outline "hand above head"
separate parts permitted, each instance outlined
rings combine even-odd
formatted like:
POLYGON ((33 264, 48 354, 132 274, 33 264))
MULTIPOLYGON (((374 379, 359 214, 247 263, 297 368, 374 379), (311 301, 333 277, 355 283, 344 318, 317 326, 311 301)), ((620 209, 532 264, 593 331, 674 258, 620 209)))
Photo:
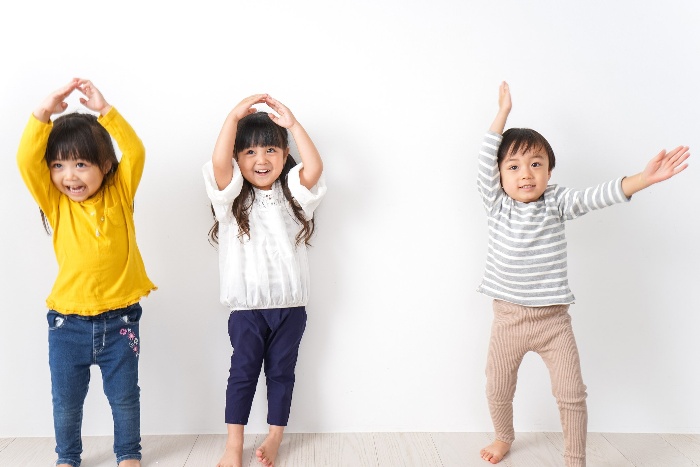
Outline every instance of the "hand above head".
POLYGON ((669 152, 663 150, 649 161, 647 165, 643 171, 633 176, 622 179, 622 189, 626 196, 630 197, 635 193, 656 183, 664 181, 674 176, 683 171, 688 167, 688 163, 685 162, 690 155, 688 146, 680 146, 669 152))
POLYGON ((509 86, 504 80, 499 87, 499 96, 498 100, 499 108, 498 112, 489 130, 494 133, 502 134, 509 114, 512 108, 512 101, 509 86))
POLYGON ((75 78, 67 84, 56 90, 46 97, 39 107, 37 107, 33 113, 36 118, 43 123, 48 123, 52 114, 59 114, 66 110, 68 105, 65 100, 77 87, 79 83, 79 79, 75 78))
POLYGON ((104 116, 111 109, 111 105, 107 103, 100 91, 93 85, 91 81, 84 79, 78 79, 78 84, 77 88, 87 99, 80 97, 80 103, 89 109, 98 112, 104 116))
POLYGON ((289 129, 295 125, 297 121, 293 114, 288 108, 278 101, 270 96, 267 96, 265 101, 267 105, 275 111, 279 116, 272 114, 268 114, 273 121, 273 122, 284 128, 289 129))
POLYGON ((499 88, 499 101, 498 99, 499 106, 499 110, 504 112, 507 114, 511 111, 512 107, 512 101, 508 83, 503 81, 499 88))
POLYGON ((230 114, 235 120, 239 120, 253 113, 257 112, 257 110, 251 106, 256 104, 265 103, 265 100, 268 95, 266 94, 257 94, 248 97, 239 102, 230 113, 230 114))

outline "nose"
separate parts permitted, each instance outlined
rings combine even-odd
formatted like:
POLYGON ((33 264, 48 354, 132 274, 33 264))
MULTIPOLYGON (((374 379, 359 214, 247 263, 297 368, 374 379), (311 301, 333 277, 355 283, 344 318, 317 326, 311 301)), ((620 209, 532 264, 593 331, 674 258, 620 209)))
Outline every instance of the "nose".
POLYGON ((257 163, 264 163, 266 160, 266 153, 265 149, 259 148, 255 151, 255 159, 257 163))
POLYGON ((71 180, 75 180, 77 177, 75 171, 71 168, 69 167, 65 169, 64 175, 66 179, 71 180))

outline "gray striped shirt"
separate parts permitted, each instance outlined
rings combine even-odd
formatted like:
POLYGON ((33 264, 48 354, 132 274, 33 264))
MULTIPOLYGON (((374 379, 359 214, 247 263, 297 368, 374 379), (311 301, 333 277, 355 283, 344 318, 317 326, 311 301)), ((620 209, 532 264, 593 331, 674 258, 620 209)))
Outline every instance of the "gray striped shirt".
POLYGON ((584 190, 574 190, 549 184, 540 200, 528 203, 515 201, 505 193, 501 186, 497 157, 497 152, 502 139, 501 135, 489 132, 485 136, 479 155, 478 190, 488 215, 489 240, 485 272, 477 291, 494 298, 530 307, 574 303, 574 296, 569 287, 567 275, 567 245, 565 234, 564 222, 578 217, 590 211, 629 201, 622 191, 622 177, 584 190))

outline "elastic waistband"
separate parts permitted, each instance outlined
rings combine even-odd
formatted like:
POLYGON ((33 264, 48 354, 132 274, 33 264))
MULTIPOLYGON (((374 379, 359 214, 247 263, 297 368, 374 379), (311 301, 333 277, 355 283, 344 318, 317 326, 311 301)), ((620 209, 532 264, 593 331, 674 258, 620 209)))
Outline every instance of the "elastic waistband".
POLYGON ((86 321, 111 319, 120 317, 123 315, 132 311, 136 308, 140 308, 139 302, 133 304, 123 308, 111 310, 95 315, 89 316, 74 314, 70 314, 66 315, 62 313, 51 310, 59 314, 86 321))

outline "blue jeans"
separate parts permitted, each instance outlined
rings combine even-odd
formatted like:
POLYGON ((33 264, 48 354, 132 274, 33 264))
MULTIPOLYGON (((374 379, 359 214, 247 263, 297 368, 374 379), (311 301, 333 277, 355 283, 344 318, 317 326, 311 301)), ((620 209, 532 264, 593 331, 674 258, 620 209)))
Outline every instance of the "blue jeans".
POLYGON ((90 377, 90 366, 96 364, 101 368, 104 391, 111 407, 114 424, 114 451, 118 462, 129 459, 141 459, 140 432, 140 389, 138 385, 138 363, 141 344, 139 337, 139 322, 142 312, 141 306, 137 303, 124 308, 109 311, 96 316, 86 317, 75 315, 65 315, 50 309, 47 315, 49 330, 49 363, 51 374, 54 424, 58 464, 64 463, 76 467, 80 465, 82 452, 81 429, 84 402, 88 389, 90 377))

